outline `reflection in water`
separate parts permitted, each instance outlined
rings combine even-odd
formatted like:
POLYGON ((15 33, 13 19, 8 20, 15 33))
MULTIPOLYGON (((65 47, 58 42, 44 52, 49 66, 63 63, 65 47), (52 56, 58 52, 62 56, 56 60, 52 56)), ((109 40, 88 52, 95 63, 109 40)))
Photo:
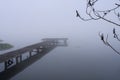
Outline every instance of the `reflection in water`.
POLYGON ((51 51, 58 46, 67 46, 67 43, 63 44, 64 43, 57 43, 57 45, 53 45, 53 46, 42 49, 42 51, 38 53, 37 51, 37 54, 32 55, 28 58, 13 66, 9 68, 4 71, 0 72, 0 80, 7 80, 11 78, 22 71, 23 70, 35 62, 39 60, 45 55, 51 51))

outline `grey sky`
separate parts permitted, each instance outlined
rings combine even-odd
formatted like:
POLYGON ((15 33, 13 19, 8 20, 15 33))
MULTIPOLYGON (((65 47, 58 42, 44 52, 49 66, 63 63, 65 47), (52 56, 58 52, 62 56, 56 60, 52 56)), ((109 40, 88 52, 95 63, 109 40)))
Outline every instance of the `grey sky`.
MULTIPOLYGON (((34 39, 39 40, 39 38, 50 37, 76 37, 84 35, 86 36, 86 35, 90 36, 89 32, 90 33, 96 35, 97 32, 112 29, 115 26, 101 20, 99 21, 94 21, 86 22, 82 21, 75 17, 76 15, 75 10, 78 9, 83 16, 84 14, 82 10, 85 8, 86 0, 1 0, 0 3, 0 34, 1 38, 5 40, 12 41, 16 40, 16 42, 20 40, 34 39), (109 27, 112 26, 114 26, 113 27, 109 27), (93 32, 94 31, 96 32, 93 32)), ((106 0, 103 6, 107 4, 106 3, 109 5, 109 2, 110 4, 115 0, 110 0, 106 0)), ((105 0, 100 0, 103 1, 105 0)), ((102 6, 101 4, 100 6, 102 6)), ((116 0, 117 1, 119 0, 116 0)))
POLYGON ((43 0, 45 1, 39 0, 18 0, 20 1, 12 0, 4 0, 6 1, 1 1, 0 4, 0 9, 1 13, 0 14, 1 19, 0 20, 0 25, 1 29, 16 31, 16 30, 21 31, 19 30, 23 31, 27 31, 29 27, 29 31, 33 30, 31 31, 35 32, 34 31, 39 29, 41 32, 41 29, 51 28, 55 27, 53 28, 63 27, 59 25, 61 25, 66 24, 67 20, 71 19, 71 15, 69 14, 73 14, 73 10, 75 10, 70 8, 75 8, 71 6, 72 4, 73 3, 69 1, 55 0, 43 0))

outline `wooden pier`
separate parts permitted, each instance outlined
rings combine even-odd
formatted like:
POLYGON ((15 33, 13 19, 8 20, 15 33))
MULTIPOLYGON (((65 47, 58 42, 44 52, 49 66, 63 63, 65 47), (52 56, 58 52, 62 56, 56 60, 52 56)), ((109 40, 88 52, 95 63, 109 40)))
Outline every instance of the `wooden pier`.
MULTIPOLYGON (((55 45, 54 47, 50 47, 45 49, 41 52, 31 56, 32 57, 27 58, 24 60, 22 60, 22 61, 7 69, 1 72, 0 73, 0 80, 9 80, 10 79, 21 72, 25 69, 31 65, 35 62, 39 60, 44 56, 54 49, 55 48, 57 47, 55 45)), ((39 66, 38 65, 38 67, 39 67, 39 66)))
POLYGON ((25 68, 27 68, 25 67, 31 64, 35 61, 39 59, 39 58, 47 53, 56 47, 60 45, 61 46, 67 46, 67 38, 44 38, 46 39, 42 39, 42 42, 28 46, 25 47, 20 49, 8 52, 1 55, 0 56, 0 63, 3 64, 4 64, 4 69, 1 73, 0 71, 0 79, 7 80, 5 79, 11 78, 11 77, 25 68), (28 53, 29 53, 29 57, 28 58, 24 60, 22 58, 24 53, 25 54, 28 53), (36 54, 34 55, 31 53, 36 52, 36 54), (63 43, 62 45, 58 43, 63 43), (13 74, 9 74, 12 72, 13 72, 13 74))

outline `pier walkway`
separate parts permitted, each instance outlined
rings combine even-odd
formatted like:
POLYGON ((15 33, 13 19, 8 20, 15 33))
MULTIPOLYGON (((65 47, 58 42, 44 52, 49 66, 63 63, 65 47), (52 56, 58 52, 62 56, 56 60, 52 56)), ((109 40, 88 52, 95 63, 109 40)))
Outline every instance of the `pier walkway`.
POLYGON ((0 56, 0 64, 3 64, 4 65, 4 69, 1 73, 0 71, 0 80, 2 79, 3 80, 7 80, 12 77, 16 74, 23 70, 24 69, 28 66, 35 62, 36 61, 47 53, 55 48, 55 47, 60 46, 67 46, 67 40, 69 39, 65 38, 44 38, 46 39, 42 39, 42 42, 27 46, 20 49, 8 52, 1 55, 0 56), (23 56, 24 58, 23 54, 27 54, 28 52, 29 56, 28 55, 27 59, 23 60, 23 56), (35 53, 37 54, 33 54, 33 52, 35 53))

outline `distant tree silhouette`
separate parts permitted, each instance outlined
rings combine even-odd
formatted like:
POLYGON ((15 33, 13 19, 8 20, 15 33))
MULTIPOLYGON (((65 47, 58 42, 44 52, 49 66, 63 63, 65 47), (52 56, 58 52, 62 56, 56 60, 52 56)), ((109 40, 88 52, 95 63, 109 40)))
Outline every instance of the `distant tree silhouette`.
MULTIPOLYGON (((110 8, 106 10, 97 10, 96 5, 96 3, 100 1, 101 0, 87 0, 86 9, 86 14, 88 17, 87 18, 83 18, 82 16, 78 11, 77 9, 76 12, 76 17, 77 17, 84 21, 96 20, 100 20, 101 19, 112 24, 116 25, 116 26, 120 27, 120 3, 115 3, 113 8, 110 8), (117 21, 112 20, 107 17, 110 13, 111 14, 112 12, 113 15, 111 16, 115 16, 115 17, 117 21)), ((108 36, 107 34, 106 39, 103 33, 99 33, 99 35, 101 39, 106 46, 108 46, 113 50, 120 55, 120 52, 113 47, 108 41, 108 36)), ((119 35, 116 33, 116 29, 114 27, 113 29, 113 37, 119 41, 120 41, 119 35)), ((120 2, 120 0, 117 1, 120 2)))
POLYGON ((14 47, 13 46, 13 45, 6 43, 1 42, 4 40, 0 40, 0 51, 7 50, 14 47))

